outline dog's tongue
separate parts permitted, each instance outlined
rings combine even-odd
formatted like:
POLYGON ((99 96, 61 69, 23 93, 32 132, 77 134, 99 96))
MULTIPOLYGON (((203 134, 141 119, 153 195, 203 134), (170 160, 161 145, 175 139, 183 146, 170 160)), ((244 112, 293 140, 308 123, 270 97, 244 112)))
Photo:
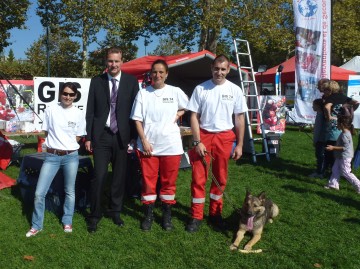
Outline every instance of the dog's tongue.
POLYGON ((252 230, 253 228, 253 220, 255 216, 251 216, 253 217, 248 218, 247 225, 247 230, 252 230))

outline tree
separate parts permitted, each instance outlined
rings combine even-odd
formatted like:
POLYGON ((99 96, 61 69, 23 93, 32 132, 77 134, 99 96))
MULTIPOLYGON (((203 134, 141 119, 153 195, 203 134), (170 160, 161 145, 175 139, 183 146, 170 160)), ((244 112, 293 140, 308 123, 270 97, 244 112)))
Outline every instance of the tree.
POLYGON ((10 62, 14 62, 15 58, 14 53, 12 49, 11 50, 10 48, 8 57, 7 61, 10 62))
POLYGON ((333 1, 333 13, 332 20, 333 18, 332 27, 333 32, 332 37, 332 56, 331 63, 337 65, 341 65, 355 56, 360 54, 360 43, 358 42, 358 38, 360 35, 360 22, 359 18, 360 10, 359 0, 344 0, 342 1, 333 1))
POLYGON ((294 21, 293 12, 292 1, 288 0, 283 1, 271 0, 266 1, 262 0, 247 0, 242 2, 237 6, 233 0, 233 7, 227 15, 228 19, 223 26, 229 31, 228 38, 241 38, 249 41, 254 65, 257 66, 263 64, 273 66, 284 60, 294 48, 294 38, 293 25, 294 21))
MULTIPOLYGON (((50 57, 51 75, 57 77, 81 77, 81 61, 79 53, 78 53, 80 46, 78 42, 70 40, 69 37, 64 37, 64 35, 60 33, 52 34, 51 41, 49 45, 50 53, 50 57)), ((34 76, 47 76, 46 61, 47 63, 46 54, 46 36, 41 36, 39 40, 34 43, 27 51, 26 53, 30 67, 31 73, 34 76)))
POLYGON ((90 76, 93 76, 100 73, 104 71, 105 65, 104 61, 106 54, 106 50, 110 47, 118 47, 122 50, 123 54, 123 61, 125 62, 136 58, 137 51, 138 49, 131 41, 123 39, 118 35, 111 35, 108 33, 104 41, 99 42, 101 49, 93 51, 89 53, 89 61, 88 72, 90 76))
POLYGON ((135 0, 131 1, 123 0, 114 1, 110 0, 95 1, 87 0, 38 0, 39 4, 38 13, 42 18, 42 23, 46 23, 46 12, 50 13, 52 21, 49 22, 53 25, 58 25, 58 28, 62 31, 73 37, 78 37, 81 41, 82 67, 82 73, 83 77, 87 77, 88 45, 97 41, 97 35, 101 29, 110 30, 117 29, 120 36, 134 32, 137 33, 144 25, 145 21, 138 12, 140 6, 149 1, 141 0, 135 0))
POLYGON ((175 55, 180 54, 183 52, 183 48, 178 44, 174 41, 172 40, 168 37, 169 38, 161 38, 159 39, 159 43, 155 49, 150 55, 159 55, 163 56, 170 55, 175 55))
POLYGON ((0 69, 3 74, 5 74, 6 78, 9 79, 30 80, 34 79, 31 73, 29 64, 26 62, 15 61, 11 62, 5 61, 0 61, 0 69))
POLYGON ((261 64, 264 64, 264 59, 266 59, 268 65, 277 64, 279 59, 283 60, 294 45, 293 28, 293 18, 292 1, 288 0, 283 1, 269 0, 246 0, 242 1, 234 0, 221 1, 209 0, 183 0, 181 1, 155 1, 150 6, 146 6, 147 11, 142 11, 149 16, 148 31, 157 35, 167 34, 171 40, 184 47, 190 48, 196 44, 198 45, 198 51, 206 49, 214 53, 218 53, 232 54, 226 50, 232 47, 232 38, 237 37, 249 40, 252 47, 253 58, 261 64), (221 49, 219 52, 218 50, 219 43, 221 49))
POLYGON ((0 52, 3 52, 4 48, 12 44, 9 40, 10 36, 10 30, 14 28, 23 28, 25 22, 27 18, 26 14, 30 4, 29 0, 19 0, 15 1, 1 1, 0 6, 0 52))

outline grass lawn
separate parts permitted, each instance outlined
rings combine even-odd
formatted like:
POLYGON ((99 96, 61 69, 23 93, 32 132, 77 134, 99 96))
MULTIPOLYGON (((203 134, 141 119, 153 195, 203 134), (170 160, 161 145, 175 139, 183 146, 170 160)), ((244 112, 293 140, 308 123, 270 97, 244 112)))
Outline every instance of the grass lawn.
MULTIPOLYGON (((213 230, 205 222, 198 233, 190 234, 185 231, 189 211, 191 170, 180 170, 178 178, 177 202, 173 215, 175 230, 171 232, 164 232, 160 227, 161 211, 158 205, 155 211, 156 219, 152 230, 148 233, 140 231, 140 222, 143 216, 140 201, 136 200, 126 200, 122 216, 125 222, 125 228, 117 228, 110 219, 102 219, 96 234, 87 234, 84 216, 78 212, 74 216, 74 230, 72 234, 65 234, 62 229, 59 217, 50 212, 46 212, 44 230, 34 238, 26 238, 25 234, 30 228, 32 205, 23 205, 18 186, 0 191, 0 268, 187 268, 338 268, 351 269, 360 268, 360 195, 342 178, 340 191, 327 190, 322 187, 327 183, 325 179, 314 179, 307 177, 315 168, 314 151, 309 137, 295 127, 289 126, 282 137, 280 156, 267 162, 264 157, 258 157, 258 163, 254 164, 250 156, 245 155, 239 162, 230 161, 227 195, 240 207, 245 195, 246 187, 256 194, 264 190, 267 194, 280 207, 280 215, 275 219, 273 224, 267 224, 262 239, 253 247, 264 249, 261 254, 244 254, 228 250, 239 219, 228 200, 225 199, 223 214, 230 226, 229 230, 221 233, 213 230)), ((22 151, 22 155, 36 151, 36 137, 15 139, 27 143, 22 151)), ((15 179, 19 173, 19 167, 11 166, 4 172, 15 179)), ((355 171, 356 176, 360 176, 360 171, 355 171)), ((354 135, 354 145, 358 145, 354 135)), ((251 237, 245 236, 246 242, 251 237)), ((244 240, 240 246, 246 245, 244 240)))

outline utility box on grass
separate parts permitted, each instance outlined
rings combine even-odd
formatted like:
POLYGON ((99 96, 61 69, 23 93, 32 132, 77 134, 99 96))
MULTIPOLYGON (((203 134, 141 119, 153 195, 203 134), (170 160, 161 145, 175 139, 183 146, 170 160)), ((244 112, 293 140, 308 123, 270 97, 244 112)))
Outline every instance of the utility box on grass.
MULTIPOLYGON (((268 150, 270 155, 274 155, 277 157, 279 157, 280 149, 280 140, 281 142, 280 136, 281 138, 280 134, 272 132, 268 132, 266 135, 266 139, 268 147, 268 150)), ((265 152, 264 148, 263 151, 265 152)))

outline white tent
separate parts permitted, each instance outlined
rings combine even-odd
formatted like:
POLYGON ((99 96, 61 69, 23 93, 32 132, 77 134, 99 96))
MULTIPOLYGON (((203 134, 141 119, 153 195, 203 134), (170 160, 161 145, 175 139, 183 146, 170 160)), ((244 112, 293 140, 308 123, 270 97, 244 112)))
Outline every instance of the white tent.
POLYGON ((354 71, 359 72, 360 72, 360 56, 356 56, 350 60, 343 65, 341 66, 340 67, 345 69, 354 71))

